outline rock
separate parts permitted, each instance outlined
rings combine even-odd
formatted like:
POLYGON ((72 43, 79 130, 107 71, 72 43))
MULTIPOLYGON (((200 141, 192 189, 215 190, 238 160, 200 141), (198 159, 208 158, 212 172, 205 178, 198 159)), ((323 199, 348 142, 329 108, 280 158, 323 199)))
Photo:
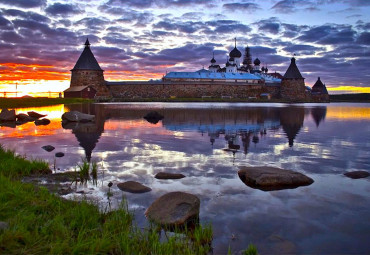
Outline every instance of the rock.
POLYGON ((155 174, 155 178, 160 179, 180 179, 185 177, 185 175, 181 174, 162 172, 155 174))
POLYGON ((40 120, 35 120, 35 125, 37 126, 42 125, 46 125, 50 124, 50 120, 45 118, 40 120))
POLYGON ((314 181, 310 178, 300 173, 289 170, 271 167, 263 166, 261 167, 245 167, 241 168, 238 172, 239 177, 247 186, 265 191, 279 190, 283 189, 296 188, 300 186, 306 186, 312 184, 314 181))
POLYGON ((13 128, 17 127, 16 126, 16 122, 12 121, 13 122, 8 121, 6 122, 0 122, 0 126, 8 127, 13 128))
POLYGON ((54 150, 56 148, 50 145, 44 145, 46 146, 42 146, 41 148, 48 152, 50 152, 54 150))
POLYGON ((369 176, 370 176, 370 173, 366 171, 354 171, 350 172, 344 173, 344 175, 350 178, 355 179, 365 178, 369 176))
POLYGON ((199 218, 200 203, 200 199, 196 196, 188 193, 180 192, 171 192, 164 195, 154 201, 146 211, 145 214, 148 219, 154 222, 163 226, 180 226, 186 224, 195 219, 199 218))
POLYGON ((153 112, 150 112, 144 116, 144 120, 145 119, 149 122, 153 124, 157 124, 158 122, 164 118, 164 116, 155 111, 151 111, 153 112))
POLYGON ((16 115, 16 117, 17 121, 26 122, 34 121, 35 119, 26 114, 22 113, 20 113, 16 115))
POLYGON ((57 152, 56 154, 55 152, 55 157, 63 157, 65 154, 62 152, 57 152))
POLYGON ((132 193, 143 193, 151 191, 151 188, 150 188, 139 183, 134 181, 128 181, 126 182, 117 184, 117 185, 120 190, 132 193))
POLYGON ((30 117, 36 119, 38 119, 42 117, 44 117, 47 115, 40 114, 36 112, 32 111, 28 111, 30 112, 27 112, 30 117))
POLYGON ((1 221, 0 222, 0 230, 5 230, 9 228, 9 224, 7 222, 1 221))
POLYGON ((3 108, 0 114, 0 121, 15 121, 16 119, 16 117, 15 110, 9 110, 5 108, 4 110, 3 108))
POLYGON ((62 115, 62 119, 63 121, 78 122, 89 122, 94 121, 95 117, 94 115, 86 114, 76 111, 70 111, 72 112, 67 112, 62 115))

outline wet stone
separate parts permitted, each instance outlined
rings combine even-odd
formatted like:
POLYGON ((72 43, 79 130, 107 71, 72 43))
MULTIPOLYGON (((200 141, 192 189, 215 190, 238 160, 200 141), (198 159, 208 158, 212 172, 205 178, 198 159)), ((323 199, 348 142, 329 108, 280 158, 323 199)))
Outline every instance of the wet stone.
POLYGON ((346 176, 350 178, 355 179, 365 178, 369 176, 370 176, 370 173, 366 171, 351 171, 353 172, 348 172, 344 174, 346 176))
POLYGON ((38 112, 30 111, 26 113, 32 118, 37 119, 47 116, 46 115, 37 113, 38 112))
POLYGON ((160 197, 152 203, 145 213, 146 217, 150 220, 154 222, 163 226, 180 226, 188 223, 188 222, 199 218, 200 203, 200 199, 195 195, 183 192, 170 192, 160 197))
POLYGON ((44 145, 46 146, 42 146, 41 148, 48 152, 50 152, 54 150, 56 148, 50 145, 44 145))
POLYGON ((50 124, 50 120, 45 118, 44 119, 36 120, 34 122, 36 126, 42 125, 46 125, 50 124))
POLYGON ((15 110, 9 110, 5 108, 0 112, 0 121, 15 121, 16 119, 16 117, 15 110))
POLYGON ((175 173, 159 172, 161 173, 157 173, 155 176, 156 179, 180 179, 185 177, 185 175, 181 174, 175 173))
POLYGON ((155 111, 153 111, 148 113, 144 116, 144 120, 145 119, 149 122, 153 124, 157 124, 158 122, 164 118, 164 116, 159 113, 155 111))
POLYGON ((132 193, 143 193, 151 191, 151 188, 148 187, 143 185, 140 183, 133 181, 128 181, 126 182, 117 184, 117 186, 120 190, 132 193))
POLYGON ((55 157, 63 157, 65 154, 62 152, 57 152, 56 154, 55 152, 55 157))
POLYGON ((247 186, 265 191, 279 190, 284 189, 289 189, 296 188, 300 186, 306 186, 312 184, 314 181, 310 178, 300 173, 289 170, 271 167, 263 166, 261 167, 245 167, 241 168, 238 172, 239 177, 247 186))

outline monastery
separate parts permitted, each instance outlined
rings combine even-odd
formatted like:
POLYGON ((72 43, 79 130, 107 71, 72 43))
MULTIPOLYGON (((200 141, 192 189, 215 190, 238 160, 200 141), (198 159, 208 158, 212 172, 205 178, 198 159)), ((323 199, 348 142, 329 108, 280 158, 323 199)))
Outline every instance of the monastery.
POLYGON ((161 80, 139 81, 123 81, 113 82, 104 80, 104 71, 99 65, 90 48, 88 38, 85 43, 85 48, 71 71, 71 78, 70 87, 64 91, 64 97, 75 97, 94 98, 98 100, 107 100, 118 99, 131 100, 149 98, 157 99, 176 98, 201 98, 252 99, 278 99, 295 102, 319 101, 328 102, 329 96, 326 87, 319 78, 312 88, 306 87, 302 76, 296 64, 294 56, 284 76, 278 73, 269 73, 267 66, 260 66, 261 62, 257 57, 252 63, 252 57, 249 46, 245 48, 244 56, 242 60, 242 53, 236 48, 236 38, 234 49, 230 52, 225 65, 222 68, 212 56, 208 69, 203 69, 193 72, 168 72, 161 80))

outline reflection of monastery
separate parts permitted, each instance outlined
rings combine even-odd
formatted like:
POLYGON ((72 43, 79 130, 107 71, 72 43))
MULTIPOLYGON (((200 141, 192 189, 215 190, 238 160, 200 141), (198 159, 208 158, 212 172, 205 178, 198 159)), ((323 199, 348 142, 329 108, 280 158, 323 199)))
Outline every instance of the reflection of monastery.
POLYGON ((304 79, 299 70, 296 64, 296 59, 293 57, 289 66, 284 76, 278 73, 269 73, 267 66, 260 66, 261 62, 257 57, 252 63, 252 56, 248 45, 245 49, 244 57, 242 59, 242 53, 237 49, 235 41, 235 47, 229 54, 225 66, 221 67, 213 57, 210 62, 208 69, 203 69, 193 72, 171 72, 165 75, 162 80, 109 82, 104 79, 104 70, 101 69, 90 48, 90 42, 86 40, 85 47, 81 55, 72 70, 70 88, 64 91, 64 97, 84 97, 102 99, 118 98, 131 100, 143 98, 153 98, 157 99, 176 98, 237 98, 241 99, 260 98, 279 98, 289 101, 328 101, 329 97, 325 86, 319 78, 315 85, 311 88, 305 86, 304 79))
MULTIPOLYGON (((258 144, 262 138, 272 132, 279 132, 280 128, 285 135, 290 147, 294 145, 294 141, 302 128, 305 118, 311 115, 317 126, 325 119, 326 113, 326 107, 315 107, 311 109, 300 107, 275 107, 271 108, 259 107, 244 107, 231 109, 215 108, 210 109, 204 108, 196 108, 190 109, 174 108, 158 109, 165 117, 162 121, 162 125, 166 130, 185 132, 195 132, 202 136, 209 136, 210 147, 218 140, 225 141, 227 148, 233 151, 242 151, 247 154, 251 144, 258 144)), ((94 149, 104 131, 104 124, 107 119, 126 121, 144 121, 143 117, 149 110, 145 108, 125 107, 120 107, 116 105, 102 104, 93 104, 89 105, 72 105, 68 106, 69 110, 77 110, 85 113, 94 114, 96 117, 96 123, 75 123, 63 124, 63 128, 72 130, 80 146, 84 149, 86 158, 90 161, 94 149)))

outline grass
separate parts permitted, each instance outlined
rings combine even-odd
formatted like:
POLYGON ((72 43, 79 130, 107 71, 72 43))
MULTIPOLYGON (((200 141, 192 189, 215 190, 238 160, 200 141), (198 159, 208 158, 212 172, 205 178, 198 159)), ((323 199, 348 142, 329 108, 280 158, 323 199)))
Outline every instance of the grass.
POLYGON ((89 99, 77 98, 0 98, 0 108, 10 108, 29 107, 46 106, 62 104, 83 103, 89 102, 93 101, 89 99))
POLYGON ((212 230, 211 225, 199 226, 191 233, 185 232, 183 236, 175 235, 163 241, 154 229, 142 230, 133 224, 133 216, 127 209, 123 200, 121 207, 116 210, 103 213, 99 211, 98 206, 84 201, 79 202, 65 200, 49 192, 45 188, 20 182, 22 176, 34 173, 42 173, 46 171, 47 164, 41 161, 33 160, 29 161, 24 157, 18 156, 12 151, 6 150, 0 146, 0 220, 9 223, 9 228, 0 231, 0 254, 206 254, 210 249, 210 240, 212 240, 212 230))

